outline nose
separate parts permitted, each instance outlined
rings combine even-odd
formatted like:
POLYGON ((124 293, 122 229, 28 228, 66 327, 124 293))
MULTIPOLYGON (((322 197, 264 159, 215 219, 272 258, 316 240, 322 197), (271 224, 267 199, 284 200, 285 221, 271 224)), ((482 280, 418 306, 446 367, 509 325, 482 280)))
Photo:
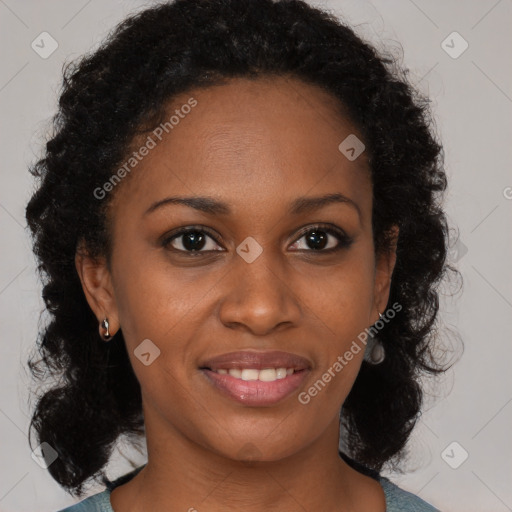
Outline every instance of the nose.
POLYGON ((225 326, 234 329, 245 330, 256 336, 265 336, 284 328, 298 325, 302 314, 299 299, 293 291, 292 286, 287 280, 283 268, 273 264, 264 252, 252 263, 248 263, 241 258, 236 262, 228 277, 229 281, 225 297, 221 303, 219 311, 220 319, 225 326))

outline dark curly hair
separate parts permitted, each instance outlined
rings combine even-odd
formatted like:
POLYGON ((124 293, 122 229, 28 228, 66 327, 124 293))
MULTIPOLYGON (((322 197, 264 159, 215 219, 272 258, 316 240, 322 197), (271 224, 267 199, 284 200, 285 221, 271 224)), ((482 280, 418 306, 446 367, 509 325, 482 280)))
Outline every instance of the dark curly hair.
POLYGON ((104 344, 98 334, 97 320, 85 298, 73 259, 81 241, 92 255, 109 256, 111 248, 107 214, 114 192, 100 202, 92 192, 106 182, 126 156, 135 138, 162 121, 168 100, 192 88, 221 84, 233 77, 251 78, 283 76, 316 85, 334 96, 345 113, 362 134, 369 160, 373 191, 373 232, 376 252, 390 249, 390 228, 399 226, 397 254, 389 302, 401 304, 402 310, 376 335, 386 348, 386 360, 377 366, 363 364, 341 412, 341 425, 350 459, 380 472, 384 464, 401 460, 407 440, 419 416, 422 403, 421 376, 445 371, 432 348, 438 331, 439 287, 448 270, 455 270, 447 263, 448 225, 440 201, 446 186, 441 147, 435 131, 428 100, 413 88, 395 58, 376 50, 331 14, 312 7, 300 0, 177 0, 148 8, 125 19, 96 51, 66 66, 58 109, 44 156, 29 169, 39 183, 27 206, 26 215, 43 284, 43 296, 49 318, 41 332, 28 364, 36 380, 53 383, 39 394, 29 429, 36 431, 39 442, 48 442, 60 456, 48 467, 52 477, 72 494, 82 495, 85 481, 101 478, 105 482, 105 467, 121 434, 139 440, 144 433, 140 387, 129 361, 121 330, 113 343, 104 344))

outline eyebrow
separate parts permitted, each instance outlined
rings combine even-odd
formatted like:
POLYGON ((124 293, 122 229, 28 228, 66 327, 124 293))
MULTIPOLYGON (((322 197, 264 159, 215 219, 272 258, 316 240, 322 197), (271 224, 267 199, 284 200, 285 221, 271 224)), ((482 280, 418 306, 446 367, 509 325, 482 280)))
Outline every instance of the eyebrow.
MULTIPOLYGON (((179 197, 175 196, 165 198, 154 203, 144 212, 144 216, 149 214, 162 207, 171 204, 177 204, 187 206, 211 215, 229 215, 232 210, 228 204, 211 197, 198 196, 192 197, 179 197)), ((296 199, 292 202, 289 210, 289 214, 296 215, 313 212, 333 203, 347 204, 356 210, 361 218, 361 212, 359 206, 351 199, 340 193, 327 194, 327 195, 311 197, 303 196, 296 199)))

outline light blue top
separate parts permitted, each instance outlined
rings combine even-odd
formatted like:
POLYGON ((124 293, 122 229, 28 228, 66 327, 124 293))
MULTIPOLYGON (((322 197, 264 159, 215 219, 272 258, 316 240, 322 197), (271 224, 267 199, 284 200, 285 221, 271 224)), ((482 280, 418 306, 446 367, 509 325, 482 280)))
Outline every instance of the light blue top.
MULTIPOLYGON (((413 494, 403 490, 386 478, 379 475, 377 479, 380 483, 384 491, 386 500, 386 512, 440 512, 440 511, 413 494)), ((114 512, 110 502, 110 493, 116 486, 125 483, 135 476, 144 466, 140 467, 112 482, 104 491, 94 495, 76 504, 61 510, 58 512, 114 512)))

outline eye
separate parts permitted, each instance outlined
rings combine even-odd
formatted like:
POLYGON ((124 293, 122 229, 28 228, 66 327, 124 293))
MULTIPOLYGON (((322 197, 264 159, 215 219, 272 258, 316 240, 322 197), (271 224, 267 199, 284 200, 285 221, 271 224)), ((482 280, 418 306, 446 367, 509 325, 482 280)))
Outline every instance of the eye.
MULTIPOLYGON (((332 253, 348 247, 354 242, 343 230, 329 224, 318 224, 313 226, 309 226, 301 231, 301 236, 291 247, 300 251, 324 253, 332 253), (307 246, 306 248, 296 246, 303 237, 307 246), (330 237, 335 240, 329 240, 330 237)), ((207 228, 200 226, 191 226, 169 234, 161 243, 164 248, 169 249, 175 252, 182 253, 193 256, 208 252, 222 252, 223 249, 219 250, 215 248, 220 246, 214 234, 207 228)))
POLYGON ((319 225, 310 226, 303 230, 302 230, 300 238, 292 245, 297 245, 300 240, 304 238, 307 246, 305 249, 298 247, 299 250, 304 250, 308 252, 332 253, 348 247, 353 243, 353 240, 342 230, 333 226, 334 225, 317 224, 319 225), (329 237, 335 238, 333 240, 329 241, 329 237))
POLYGON ((212 251, 221 252, 216 250, 214 246, 219 246, 214 235, 209 232, 210 231, 203 227, 196 227, 193 226, 182 229, 167 237, 162 242, 162 246, 178 252, 188 253, 192 255, 196 253, 208 252, 212 251), (208 239, 214 242, 208 242, 208 239))

